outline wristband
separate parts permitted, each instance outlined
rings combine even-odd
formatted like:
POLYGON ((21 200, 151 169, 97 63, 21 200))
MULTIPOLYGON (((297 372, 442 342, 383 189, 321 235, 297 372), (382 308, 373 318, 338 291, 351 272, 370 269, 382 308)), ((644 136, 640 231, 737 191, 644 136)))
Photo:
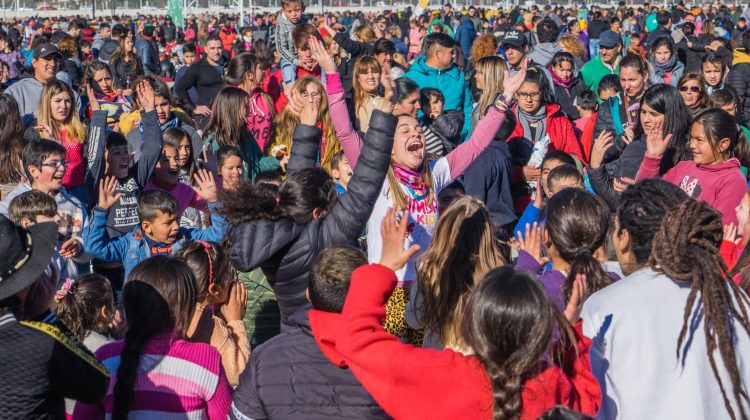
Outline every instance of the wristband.
POLYGON ((515 103, 514 98, 508 98, 502 93, 498 93, 495 99, 493 104, 498 110, 503 111, 511 108, 515 103))

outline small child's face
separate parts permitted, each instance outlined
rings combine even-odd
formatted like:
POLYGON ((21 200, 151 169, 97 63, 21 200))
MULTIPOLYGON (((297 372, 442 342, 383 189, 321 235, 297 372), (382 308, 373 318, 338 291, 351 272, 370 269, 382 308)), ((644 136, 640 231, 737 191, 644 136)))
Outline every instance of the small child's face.
POLYGON ((141 225, 144 232, 153 240, 165 244, 172 244, 176 241, 179 228, 178 218, 176 214, 168 214, 157 211, 157 216, 151 221, 142 221, 141 225))
POLYGON ((41 168, 33 167, 31 171, 30 171, 33 178, 32 183, 32 188, 46 192, 51 191, 59 191, 62 187, 62 180, 66 171, 65 160, 65 156, 57 154, 54 154, 47 157, 42 163, 41 168))
POLYGON ((546 196, 550 197, 552 193, 549 189, 547 179, 550 172, 555 168, 564 164, 565 163, 555 159, 549 159, 543 163, 542 167, 541 180, 544 191, 546 196))
POLYGON ((431 97, 429 102, 428 109, 422 111, 430 116, 430 118, 434 119, 443 114, 444 102, 439 99, 435 97, 431 97))
POLYGON ((118 179, 126 178, 130 164, 130 156, 128 152, 128 147, 125 145, 109 147, 105 152, 105 162, 106 166, 105 171, 106 175, 114 176, 118 179))
POLYGON ((184 65, 188 67, 195 63, 196 59, 196 53, 194 52, 184 52, 183 55, 183 61, 184 65))
POLYGON ((232 190, 237 188, 239 186, 243 172, 243 162, 238 156, 228 156, 223 162, 219 170, 221 176, 223 181, 223 188, 232 190))
POLYGON ((285 17, 289 22, 294 24, 298 23, 301 17, 302 13, 302 9, 301 4, 287 4, 281 9, 285 17))
POLYGON ((342 156, 338 163, 337 167, 333 169, 332 174, 335 180, 340 184, 346 188, 353 174, 353 172, 346 156, 342 156))
POLYGON ((160 159, 157 163, 154 169, 153 174, 154 179, 158 182, 165 185, 176 185, 179 181, 179 172, 180 166, 178 162, 178 153, 174 147, 170 147, 165 145, 160 159))
POLYGON ((183 137, 179 145, 178 154, 178 158, 177 158, 180 168, 184 168, 187 164, 191 153, 191 149, 190 140, 188 137, 183 137))
POLYGON ((82 53, 85 54, 90 54, 91 52, 91 46, 82 46, 81 49, 82 53))
POLYGON ((737 108, 736 104, 732 103, 730 104, 724 105, 720 107, 723 110, 728 113, 732 116, 736 116, 737 108))

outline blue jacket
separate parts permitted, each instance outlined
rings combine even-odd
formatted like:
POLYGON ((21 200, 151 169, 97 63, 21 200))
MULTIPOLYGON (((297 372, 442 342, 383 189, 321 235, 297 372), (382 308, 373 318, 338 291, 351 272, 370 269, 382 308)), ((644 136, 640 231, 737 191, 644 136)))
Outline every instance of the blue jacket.
POLYGON ((418 85, 420 89, 427 88, 435 88, 440 90, 443 94, 446 100, 444 110, 463 110, 464 114, 464 127, 461 133, 461 137, 465 139, 470 131, 471 127, 471 113, 473 109, 473 103, 468 83, 465 81, 463 72, 454 64, 449 70, 440 70, 430 67, 426 63, 426 57, 420 56, 415 61, 405 76, 412 80, 418 85))
POLYGON ((462 50, 464 61, 466 62, 470 56, 472 45, 476 37, 477 33, 473 23, 468 15, 465 15, 456 29, 455 34, 455 40, 462 50))
MULTIPOLYGON (((122 263, 124 267, 124 273, 126 280, 130 271, 140 262, 151 257, 151 249, 143 235, 142 228, 137 228, 125 235, 112 239, 107 233, 106 227, 108 211, 97 207, 93 210, 93 217, 91 222, 85 230, 83 235, 86 252, 103 261, 116 262, 122 263)), ((212 226, 204 229, 192 229, 180 228, 177 241, 172 245, 172 254, 177 253, 186 241, 197 240, 220 242, 225 231, 225 220, 218 213, 218 205, 210 204, 209 208, 211 212, 211 220, 212 226)))

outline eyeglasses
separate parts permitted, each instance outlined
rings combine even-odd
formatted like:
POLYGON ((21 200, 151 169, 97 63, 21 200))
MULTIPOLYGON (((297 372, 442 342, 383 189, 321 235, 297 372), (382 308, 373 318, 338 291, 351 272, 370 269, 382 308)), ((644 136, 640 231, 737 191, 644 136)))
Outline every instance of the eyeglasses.
POLYGON ((62 160, 63 161, 58 160, 54 160, 46 163, 42 163, 41 166, 44 167, 48 167, 52 168, 56 170, 61 167, 65 167, 68 163, 68 161, 62 160))
POLYGON ((525 92, 517 92, 516 95, 518 99, 528 100, 526 99, 538 100, 541 96, 541 92, 533 92, 529 93, 525 92))
POLYGON ((680 92, 687 92, 689 91, 693 93, 700 93, 701 91, 700 87, 696 86, 683 86, 679 87, 680 92))

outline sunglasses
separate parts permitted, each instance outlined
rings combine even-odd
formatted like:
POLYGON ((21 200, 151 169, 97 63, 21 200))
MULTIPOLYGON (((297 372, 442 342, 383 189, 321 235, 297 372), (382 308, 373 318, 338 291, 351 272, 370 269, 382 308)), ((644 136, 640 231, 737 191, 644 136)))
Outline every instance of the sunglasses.
POLYGON ((689 91, 693 93, 700 93, 701 91, 700 87, 696 86, 689 86, 691 87, 686 86, 682 86, 680 87, 679 88, 680 92, 687 92, 689 91))

